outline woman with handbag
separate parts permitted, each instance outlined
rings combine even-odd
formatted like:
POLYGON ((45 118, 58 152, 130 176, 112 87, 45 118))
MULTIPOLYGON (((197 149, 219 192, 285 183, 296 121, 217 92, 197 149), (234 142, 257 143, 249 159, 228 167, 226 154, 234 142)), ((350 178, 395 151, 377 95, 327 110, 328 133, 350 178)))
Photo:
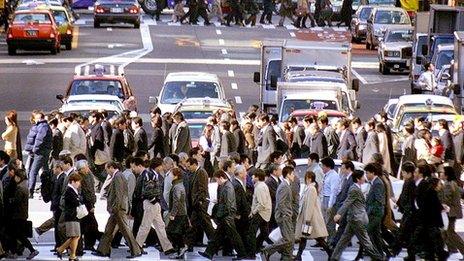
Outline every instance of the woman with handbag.
POLYGON ((320 246, 324 249, 330 258, 332 251, 327 243, 325 239, 328 235, 328 233, 322 214, 321 205, 317 191, 316 175, 311 171, 307 171, 305 175, 305 187, 300 199, 300 208, 296 225, 295 238, 300 241, 297 255, 295 260, 302 260, 302 254, 305 248, 308 239, 315 239, 320 246))
POLYGON ((310 9, 311 1, 305 0, 298 0, 297 3, 297 7, 295 11, 297 18, 294 24, 295 27, 300 28, 307 28, 306 25, 306 21, 308 16, 311 22, 311 27, 315 27, 315 21, 313 16, 310 11, 310 9))
POLYGON ((81 203, 79 195, 78 190, 81 185, 82 177, 77 173, 72 173, 69 178, 69 183, 65 193, 64 200, 64 215, 66 230, 67 241, 57 248, 57 256, 62 260, 62 254, 66 249, 70 248, 69 261, 77 261, 76 251, 81 233, 80 232, 80 224, 78 216, 81 218, 86 215, 80 211, 86 208, 81 203), (82 205, 84 208, 79 207, 82 205))

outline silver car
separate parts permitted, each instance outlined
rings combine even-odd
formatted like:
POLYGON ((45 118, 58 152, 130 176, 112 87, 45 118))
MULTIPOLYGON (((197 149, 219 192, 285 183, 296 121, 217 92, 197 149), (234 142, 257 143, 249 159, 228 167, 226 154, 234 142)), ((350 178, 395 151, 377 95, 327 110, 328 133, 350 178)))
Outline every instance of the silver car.
POLYGON ((374 7, 366 5, 361 5, 353 16, 351 23, 351 30, 352 42, 353 42, 357 43, 366 38, 367 26, 367 21, 374 7))
POLYGON ((398 28, 392 27, 385 32, 384 38, 380 38, 381 40, 379 44, 378 50, 379 66, 379 70, 382 74, 386 74, 390 72, 390 70, 401 71, 410 70, 410 66, 412 53, 413 27, 407 28, 402 27, 398 28))
POLYGON ((408 14, 404 9, 395 7, 383 7, 375 7, 372 11, 367 23, 366 49, 374 50, 378 46, 379 42, 379 38, 383 37, 385 32, 392 27, 398 28, 402 26, 409 29, 411 25, 411 21, 408 14))

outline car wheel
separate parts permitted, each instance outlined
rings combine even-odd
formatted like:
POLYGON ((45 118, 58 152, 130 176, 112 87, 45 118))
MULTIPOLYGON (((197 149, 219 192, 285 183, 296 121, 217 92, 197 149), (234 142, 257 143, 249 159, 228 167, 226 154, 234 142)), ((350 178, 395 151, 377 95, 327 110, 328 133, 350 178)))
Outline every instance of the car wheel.
POLYGON ((366 42, 366 50, 370 50, 371 46, 370 48, 370 44, 367 37, 366 42))
POLYGON ((11 46, 8 46, 8 54, 11 55, 16 55, 16 48, 11 46))
POLYGON ((386 75, 390 73, 390 69, 384 64, 382 65, 382 69, 381 73, 384 75, 386 75))
POLYGON ((96 21, 94 21, 94 28, 100 28, 100 22, 96 21))
POLYGON ((380 61, 379 63, 379 73, 382 73, 383 67, 383 65, 380 61))
POLYGON ((140 27, 140 21, 136 21, 134 24, 134 28, 137 29, 141 28, 140 27))
POLYGON ((139 2, 141 6, 141 7, 146 14, 152 15, 152 16, 156 14, 157 6, 157 1, 155 0, 141 0, 139 2))
POLYGON ((72 50, 72 42, 69 42, 65 44, 66 51, 67 50, 72 50))

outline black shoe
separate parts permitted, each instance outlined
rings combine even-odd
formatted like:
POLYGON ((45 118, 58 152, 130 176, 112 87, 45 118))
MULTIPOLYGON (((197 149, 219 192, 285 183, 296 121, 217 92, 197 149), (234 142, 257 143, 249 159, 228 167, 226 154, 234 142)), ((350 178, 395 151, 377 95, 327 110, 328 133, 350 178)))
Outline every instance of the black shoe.
POLYGON ((199 250, 198 254, 205 258, 209 259, 207 260, 212 260, 213 258, 213 257, 204 252, 200 251, 199 250))
POLYGON ((164 255, 168 256, 172 254, 176 253, 176 250, 172 248, 164 252, 164 255))
POLYGON ((51 252, 54 253, 52 252, 57 252, 56 248, 52 249, 49 251, 51 252))
POLYGON ((195 249, 191 246, 189 246, 187 250, 187 252, 193 252, 194 250, 195 249))
POLYGON ((204 25, 207 26, 211 25, 211 23, 209 22, 205 22, 204 25))
POLYGON ((110 257, 110 254, 106 254, 106 255, 98 251, 95 251, 91 253, 92 255, 100 257, 110 257))
POLYGON ((139 254, 137 255, 130 255, 125 257, 128 259, 133 259, 139 257, 143 256, 141 255, 143 254, 139 254))
POLYGON ((317 243, 311 246, 311 247, 315 248, 319 248, 323 246, 319 243, 317 243))

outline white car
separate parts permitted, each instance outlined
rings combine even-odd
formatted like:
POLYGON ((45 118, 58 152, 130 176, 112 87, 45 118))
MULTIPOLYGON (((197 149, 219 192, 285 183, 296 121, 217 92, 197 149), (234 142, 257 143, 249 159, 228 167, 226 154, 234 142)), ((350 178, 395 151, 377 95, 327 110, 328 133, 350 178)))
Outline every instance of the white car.
POLYGON ((181 111, 183 115, 186 120, 201 119, 206 119, 211 116, 216 111, 220 109, 228 112, 229 111, 234 110, 234 108, 230 102, 226 100, 218 99, 214 98, 210 98, 189 98, 182 101, 178 103, 173 112, 181 111))
POLYGON ((409 27, 411 28, 403 27, 398 28, 392 27, 386 31, 384 37, 382 37, 378 47, 379 67, 379 72, 383 74, 388 74, 392 70, 399 71, 410 70, 410 67, 412 52, 413 26, 409 27))
POLYGON ((168 73, 161 91, 158 97, 150 97, 150 103, 156 103, 163 113, 168 112, 174 112, 176 105, 185 99, 192 98, 203 98, 207 97, 215 99, 225 99, 225 93, 218 76, 215 74, 200 72, 179 72, 175 73, 168 73))
POLYGON ((451 109, 455 108, 452 100, 447 97, 437 95, 419 94, 413 95, 404 95, 399 97, 392 116, 392 119, 395 119, 399 117, 398 113, 405 108, 416 107, 424 107, 427 103, 431 103, 430 107, 436 108, 451 109))
POLYGON ((108 114, 108 119, 122 114, 124 107, 119 97, 111 95, 71 95, 65 102, 60 109, 60 112, 65 113, 75 113, 86 116, 92 111, 105 110, 108 114))

